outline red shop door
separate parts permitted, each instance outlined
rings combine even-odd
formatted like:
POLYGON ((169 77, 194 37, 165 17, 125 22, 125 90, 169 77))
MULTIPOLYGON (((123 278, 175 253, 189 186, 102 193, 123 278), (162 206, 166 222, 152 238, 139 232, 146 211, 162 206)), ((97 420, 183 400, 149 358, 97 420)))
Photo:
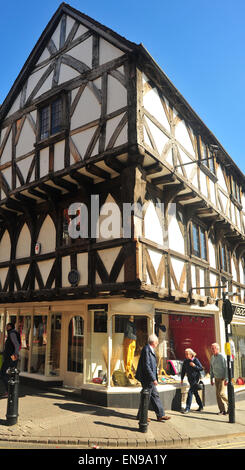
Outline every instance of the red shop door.
POLYGON ((183 360, 185 356, 184 352, 186 348, 192 348, 196 353, 197 357, 202 364, 207 373, 209 370, 209 365, 211 356, 211 352, 210 348, 211 344, 215 342, 215 326, 213 317, 208 317, 177 315, 169 315, 169 331, 170 335, 171 357, 176 359, 183 360))

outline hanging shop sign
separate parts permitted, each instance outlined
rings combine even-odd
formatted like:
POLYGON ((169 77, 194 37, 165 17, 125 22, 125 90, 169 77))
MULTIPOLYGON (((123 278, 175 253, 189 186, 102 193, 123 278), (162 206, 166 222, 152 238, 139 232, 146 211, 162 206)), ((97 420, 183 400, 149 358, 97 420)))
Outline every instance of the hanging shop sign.
POLYGON ((245 306, 238 305, 234 304, 232 304, 233 314, 234 315, 240 316, 244 316, 245 318, 245 306))

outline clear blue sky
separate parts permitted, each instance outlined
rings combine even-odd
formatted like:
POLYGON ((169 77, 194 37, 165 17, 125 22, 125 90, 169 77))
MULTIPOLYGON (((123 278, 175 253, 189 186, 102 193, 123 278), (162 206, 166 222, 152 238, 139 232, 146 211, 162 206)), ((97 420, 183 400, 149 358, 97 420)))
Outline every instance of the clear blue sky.
MULTIPOLYGON (((143 44, 195 111, 217 138, 241 170, 245 173, 245 4, 245 0, 126 0, 117 2, 113 0, 72 0, 67 2, 72 6, 114 30, 131 41, 143 44)), ((62 2, 55 0, 2 0, 0 22, 0 104, 4 100, 24 63, 51 17, 62 2)))

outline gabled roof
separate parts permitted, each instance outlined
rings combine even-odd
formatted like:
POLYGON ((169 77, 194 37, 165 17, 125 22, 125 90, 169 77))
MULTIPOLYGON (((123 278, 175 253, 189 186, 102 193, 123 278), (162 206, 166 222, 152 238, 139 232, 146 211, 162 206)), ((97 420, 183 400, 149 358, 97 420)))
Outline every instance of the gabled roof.
POLYGON ((93 31, 126 53, 134 50, 138 46, 134 43, 129 41, 125 38, 91 18, 70 6, 68 3, 62 3, 57 10, 47 25, 25 63, 3 103, 0 107, 0 121, 4 119, 17 95, 20 91, 25 82, 42 53, 63 15, 66 14, 78 21, 86 27, 93 31))

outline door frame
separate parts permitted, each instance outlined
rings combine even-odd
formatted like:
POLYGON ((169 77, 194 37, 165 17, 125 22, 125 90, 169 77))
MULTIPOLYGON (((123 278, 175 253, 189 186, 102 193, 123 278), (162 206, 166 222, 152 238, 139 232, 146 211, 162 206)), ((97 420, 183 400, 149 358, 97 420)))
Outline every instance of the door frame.
POLYGON ((85 363, 85 339, 86 335, 84 334, 86 330, 85 329, 85 315, 83 311, 74 309, 74 311, 70 311, 62 312, 62 327, 63 331, 61 345, 61 375, 64 384, 73 388, 80 388, 84 384, 85 370, 84 371, 85 363), (80 316, 83 320, 83 339, 84 337, 83 346, 83 373, 76 372, 72 372, 67 370, 68 366, 68 344, 69 324, 71 319, 76 316, 80 316))

